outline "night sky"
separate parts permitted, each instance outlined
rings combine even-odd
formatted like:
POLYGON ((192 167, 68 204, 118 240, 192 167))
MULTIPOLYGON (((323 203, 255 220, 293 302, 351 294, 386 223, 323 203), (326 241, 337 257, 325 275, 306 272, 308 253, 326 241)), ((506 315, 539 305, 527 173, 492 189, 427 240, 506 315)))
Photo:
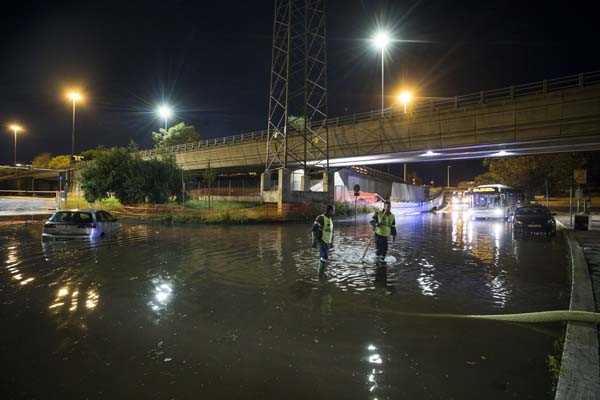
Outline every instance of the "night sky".
MULTIPOLYGON (((88 98, 77 110, 76 152, 102 145, 108 147, 126 144, 132 139, 142 148, 152 147, 150 132, 162 124, 153 111, 164 100, 178 110, 173 121, 194 124, 205 139, 266 128, 273 8, 273 0, 208 2, 194 1, 13 2, 3 8, 0 79, 0 125, 18 120, 28 130, 18 138, 18 162, 30 162, 35 155, 47 150, 56 155, 70 153, 71 108, 63 93, 68 87, 82 87, 88 98)), ((391 96, 403 85, 411 85, 421 96, 450 96, 600 69, 597 15, 589 8, 590 2, 458 1, 335 1, 327 1, 329 108, 332 117, 379 108, 380 99, 380 57, 367 40, 379 25, 392 29, 397 42, 390 51, 386 63, 386 90, 391 96)), ((482 171, 479 161, 453 162, 453 179, 469 179, 482 171)), ((425 179, 445 180, 445 163, 420 164, 415 170, 425 179)), ((12 164, 12 135, 6 128, 0 138, 0 164, 12 164)))

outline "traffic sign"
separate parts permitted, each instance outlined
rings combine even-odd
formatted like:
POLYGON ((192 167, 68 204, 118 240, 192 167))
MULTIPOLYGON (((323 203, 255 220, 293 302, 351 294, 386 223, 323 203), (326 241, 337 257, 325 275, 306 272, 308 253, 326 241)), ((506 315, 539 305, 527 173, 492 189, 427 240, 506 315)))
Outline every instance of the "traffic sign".
POLYGON ((586 184, 587 182, 587 170, 583 169, 577 169, 573 171, 573 176, 575 183, 580 184, 586 184))
POLYGON ((354 196, 356 196, 356 197, 360 196, 360 186, 359 184, 355 184, 353 188, 354 190, 354 196))

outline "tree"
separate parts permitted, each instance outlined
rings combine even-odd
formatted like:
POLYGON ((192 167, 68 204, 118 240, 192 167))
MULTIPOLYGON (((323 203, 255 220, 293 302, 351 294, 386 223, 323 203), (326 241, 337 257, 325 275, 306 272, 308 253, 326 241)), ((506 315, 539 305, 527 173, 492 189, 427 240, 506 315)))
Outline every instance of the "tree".
POLYGON ((49 168, 49 164, 52 158, 52 154, 49 152, 44 152, 39 154, 33 159, 31 164, 33 168, 49 168))
POLYGON ((418 185, 422 185, 422 179, 418 177, 416 172, 414 171, 408 171, 407 176, 407 180, 405 183, 413 184, 418 185))
POLYGON ((82 156, 84 161, 90 161, 97 158, 101 153, 104 153, 110 151, 107 149, 103 147, 105 146, 101 145, 99 145, 94 149, 92 149, 86 150, 80 153, 80 156, 82 156))
POLYGON ((150 203, 166 203, 171 196, 179 195, 181 192, 181 170, 177 167, 173 158, 163 159, 164 160, 154 159, 143 161, 143 174, 144 178, 143 191, 150 203))
POLYGON ((152 137, 156 148, 165 147, 193 142, 197 142, 202 139, 196 130, 193 125, 187 125, 182 122, 171 127, 166 130, 161 128, 158 132, 152 132, 152 137))
POLYGON ((208 209, 211 209, 211 186, 214 181, 215 180, 217 175, 217 171, 210 166, 210 160, 208 163, 208 167, 202 171, 202 175, 203 179, 207 184, 208 192, 208 209))
POLYGON ((289 115, 288 118, 288 124, 291 129, 301 132, 304 130, 305 121, 305 117, 303 116, 299 116, 289 115))
POLYGON ((111 192, 124 204, 142 203, 148 201, 154 203, 164 203, 172 196, 179 194, 180 182, 179 183, 180 170, 172 158, 144 160, 136 154, 125 148, 113 148, 99 153, 96 159, 85 165, 81 173, 82 187, 87 201, 91 202, 108 197, 111 192))
POLYGON ((554 154, 510 157, 488 159, 484 159, 483 163, 489 170, 485 173, 475 178, 477 184, 499 183, 523 189, 530 195, 543 194, 547 185, 550 192, 556 193, 569 186, 573 170, 584 166, 589 156, 584 153, 558 153, 554 154))
POLYGON ((62 155, 54 157, 48 162, 48 168, 57 169, 65 169, 70 167, 71 163, 71 157, 68 155, 62 155))

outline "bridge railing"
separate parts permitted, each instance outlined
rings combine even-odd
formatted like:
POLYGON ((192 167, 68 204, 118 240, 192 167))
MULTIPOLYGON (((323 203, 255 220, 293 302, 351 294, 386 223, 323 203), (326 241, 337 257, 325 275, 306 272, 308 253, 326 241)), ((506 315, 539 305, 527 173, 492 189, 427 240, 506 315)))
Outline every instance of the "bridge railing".
MULTIPOLYGON (((485 103, 490 101, 509 100, 520 97, 546 93, 575 88, 580 88, 600 84, 600 70, 584 73, 523 84, 447 98, 421 99, 410 107, 411 114, 423 112, 457 108, 462 106, 485 103)), ((268 133, 266 130, 257 131, 173 146, 155 149, 143 150, 139 152, 143 156, 151 156, 161 154, 168 154, 192 151, 197 149, 258 140, 266 141, 268 133)), ((399 117, 405 114, 400 106, 382 110, 376 110, 345 116, 330 118, 326 122, 328 126, 336 126, 384 118, 399 117)), ((313 124, 315 128, 321 125, 323 121, 318 121, 313 124)), ((293 136, 295 132, 292 131, 287 133, 293 136)))

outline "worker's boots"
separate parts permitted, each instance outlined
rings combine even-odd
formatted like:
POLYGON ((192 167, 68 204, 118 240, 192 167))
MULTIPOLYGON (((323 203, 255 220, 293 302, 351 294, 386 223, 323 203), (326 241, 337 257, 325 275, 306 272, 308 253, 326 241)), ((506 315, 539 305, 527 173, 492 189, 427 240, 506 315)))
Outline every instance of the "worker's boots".
POLYGON ((319 261, 318 268, 318 272, 319 276, 325 275, 324 274, 326 269, 327 263, 323 261, 319 261))

